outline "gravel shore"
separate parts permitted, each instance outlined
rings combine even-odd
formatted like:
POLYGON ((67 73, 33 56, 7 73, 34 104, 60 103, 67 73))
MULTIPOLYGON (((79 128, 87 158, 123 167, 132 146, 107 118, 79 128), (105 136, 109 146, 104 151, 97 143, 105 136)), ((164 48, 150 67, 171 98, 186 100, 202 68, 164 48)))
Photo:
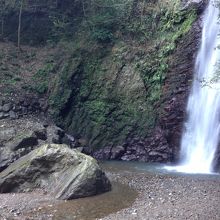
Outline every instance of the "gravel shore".
POLYGON ((103 220, 131 220, 135 219, 142 220, 170 220, 174 219, 181 220, 187 219, 188 220, 220 220, 220 178, 217 176, 181 176, 157 175, 142 173, 128 173, 110 173, 111 179, 122 182, 137 190, 139 195, 131 207, 105 217, 103 220))
MULTIPOLYGON (((106 220, 131 220, 135 219, 140 220, 156 220, 154 219, 170 220, 175 219, 180 220, 184 219, 191 220, 220 220, 220 176, 206 176, 202 175, 198 176, 192 175, 183 176, 178 175, 158 174, 143 172, 137 172, 126 170, 107 170, 107 174, 111 180, 128 185, 132 188, 136 190, 138 194, 135 200, 129 207, 99 219, 106 220)), ((29 220, 34 219, 38 220, 51 219, 56 220, 61 218, 56 217, 56 210, 53 209, 46 213, 40 211, 46 207, 50 207, 55 206, 61 202, 39 192, 34 193, 20 194, 0 194, 0 219, 3 220, 17 219, 22 220, 29 220)), ((96 219, 94 218, 89 218, 69 216, 68 220, 79 219, 79 220, 90 219, 96 219)))

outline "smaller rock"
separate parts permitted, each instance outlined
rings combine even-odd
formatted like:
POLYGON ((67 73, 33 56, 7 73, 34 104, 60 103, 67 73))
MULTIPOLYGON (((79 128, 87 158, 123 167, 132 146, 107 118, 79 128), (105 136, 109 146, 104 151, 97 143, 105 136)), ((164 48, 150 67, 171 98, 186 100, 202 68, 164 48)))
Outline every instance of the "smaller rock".
POLYGON ((13 128, 7 128, 9 129, 3 128, 5 129, 0 129, 0 142, 7 141, 13 138, 16 134, 16 130, 13 128))
POLYGON ((121 159, 121 160, 126 161, 137 161, 138 159, 139 158, 135 155, 126 155, 126 154, 122 156, 121 159))
POLYGON ((59 137, 60 136, 53 136, 52 139, 52 143, 57 144, 61 144, 62 143, 59 137))
POLYGON ((0 99, 0 106, 3 106, 4 104, 4 100, 2 99, 0 99))
POLYGON ((63 138, 65 134, 64 130, 58 127, 55 127, 55 134, 56 134, 62 138, 62 136, 63 138))
POLYGON ((27 107, 21 107, 21 114, 24 115, 28 114, 28 110, 27 107))
POLYGON ((14 111, 10 110, 12 111, 9 111, 9 115, 10 119, 17 119, 17 115, 14 111))
POLYGON ((13 107, 14 106, 10 103, 7 103, 3 105, 2 110, 2 111, 7 112, 9 112, 13 107))
POLYGON ((83 148, 82 153, 89 155, 93 154, 92 153, 92 149, 88 146, 82 146, 82 150, 83 148))
POLYGON ((62 143, 62 140, 65 134, 65 132, 60 128, 56 126, 49 126, 47 127, 48 141, 49 143, 60 144, 62 143))
POLYGON ((0 120, 3 119, 7 118, 8 117, 7 114, 3 113, 5 112, 0 112, 0 120))
POLYGON ((36 130, 35 129, 34 133, 37 138, 37 139, 46 140, 47 140, 47 130, 44 128, 36 130))
POLYGON ((125 148, 122 146, 115 146, 117 147, 113 147, 111 151, 111 159, 119 159, 124 153, 125 152, 125 148))
POLYGON ((18 137, 18 139, 16 139, 16 140, 9 143, 8 146, 12 151, 15 151, 21 148, 26 148, 36 146, 38 143, 37 137, 33 135, 30 136, 18 137))
POLYGON ((93 155, 96 159, 100 159, 107 160, 111 158, 111 152, 112 146, 108 146, 104 148, 97 151, 93 153, 93 155))
POLYGON ((50 124, 46 121, 45 122, 44 120, 43 125, 46 129, 49 125, 50 124))
POLYGON ((83 151, 83 147, 79 147, 75 148, 76 150, 82 153, 83 151))
POLYGON ((137 215, 137 210, 135 208, 131 214, 133 215, 137 215))
POLYGON ((156 156, 161 153, 155 151, 151 151, 149 154, 149 156, 156 156))
POLYGON ((75 138, 72 136, 68 134, 64 134, 66 135, 62 138, 62 143, 65 144, 66 144, 72 148, 76 147, 75 146, 75 138))

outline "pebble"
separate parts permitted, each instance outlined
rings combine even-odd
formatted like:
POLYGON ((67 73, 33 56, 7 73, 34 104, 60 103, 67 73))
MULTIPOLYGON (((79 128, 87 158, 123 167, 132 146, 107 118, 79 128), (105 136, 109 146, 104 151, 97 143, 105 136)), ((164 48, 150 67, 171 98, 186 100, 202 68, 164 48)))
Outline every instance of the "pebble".
POLYGON ((134 212, 130 213, 133 215, 137 215, 137 210, 136 209, 132 211, 134 212))

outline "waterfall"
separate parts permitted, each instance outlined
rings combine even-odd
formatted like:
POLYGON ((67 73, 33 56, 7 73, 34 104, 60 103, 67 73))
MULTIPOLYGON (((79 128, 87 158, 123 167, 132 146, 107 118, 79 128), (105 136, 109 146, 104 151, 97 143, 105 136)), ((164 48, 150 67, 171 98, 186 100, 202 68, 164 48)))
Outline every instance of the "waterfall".
POLYGON ((169 169, 173 169, 180 172, 193 173, 213 173, 213 162, 216 150, 218 146, 219 140, 220 122, 219 124, 220 114, 220 84, 217 80, 213 80, 216 76, 217 65, 220 65, 220 48, 216 48, 220 45, 220 39, 219 35, 220 29, 220 24, 218 23, 219 9, 214 6, 214 1, 210 1, 208 6, 206 9, 203 22, 202 39, 200 49, 197 56, 195 66, 195 74, 192 88, 188 102, 187 111, 188 118, 185 124, 181 142, 180 165, 169 169), (207 82, 203 86, 201 82, 207 82))

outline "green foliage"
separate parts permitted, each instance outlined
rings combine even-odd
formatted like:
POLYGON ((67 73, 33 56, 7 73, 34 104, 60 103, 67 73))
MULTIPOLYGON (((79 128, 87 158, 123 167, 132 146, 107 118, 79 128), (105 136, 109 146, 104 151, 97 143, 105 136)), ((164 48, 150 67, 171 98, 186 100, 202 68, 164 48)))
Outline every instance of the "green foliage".
POLYGON ((110 75, 112 61, 104 61, 108 54, 108 50, 106 47, 102 53, 97 53, 95 50, 88 54, 83 53, 83 60, 79 53, 74 51, 74 57, 69 57, 63 61, 62 66, 56 78, 51 91, 49 102, 52 110, 51 112, 57 123, 68 129, 77 136, 82 137, 89 140, 89 145, 93 147, 102 147, 108 142, 120 143, 127 137, 130 132, 146 134, 145 129, 135 130, 137 126, 137 122, 145 128, 148 115, 146 118, 146 108, 143 106, 143 112, 137 112, 137 102, 144 106, 145 96, 141 101, 131 97, 121 94, 121 91, 117 91, 114 80, 113 82, 106 80, 110 75))
POLYGON ((54 69, 54 64, 52 63, 47 63, 43 68, 38 70, 33 76, 32 79, 34 83, 33 84, 30 89, 34 91, 35 91, 40 94, 44 94, 48 91, 49 81, 50 76, 54 69))
POLYGON ((85 29, 89 30, 92 39, 100 43, 108 43, 114 40, 114 34, 116 30, 118 30, 122 24, 123 19, 125 19, 127 7, 130 3, 130 1, 119 0, 117 3, 113 0, 106 0, 102 1, 96 0, 92 2, 91 2, 88 7, 92 8, 91 9, 87 8, 85 14, 86 12, 84 19, 84 25, 85 29))
POLYGON ((92 38, 96 41, 102 43, 108 43, 112 41, 113 39, 113 35, 111 31, 106 29, 96 29, 98 30, 94 30, 92 33, 92 38))
POLYGON ((56 43, 62 40, 69 40, 73 38, 74 36, 74 32, 76 31, 73 27, 75 24, 75 20, 74 20, 70 17, 64 13, 61 13, 60 11, 56 11, 50 14, 49 19, 51 23, 51 31, 48 39, 47 42, 54 42, 56 43))
POLYGON ((155 49, 152 50, 151 53, 146 56, 146 62, 138 63, 137 68, 141 71, 142 75, 145 85, 148 90, 149 101, 153 104, 157 103, 160 99, 161 95, 161 90, 163 83, 164 79, 166 78, 166 74, 169 68, 169 61, 172 55, 176 48, 177 43, 181 38, 187 34, 196 18, 196 14, 194 10, 190 11, 180 11, 177 6, 178 2, 176 2, 175 7, 166 7, 161 10, 160 20, 154 34, 155 38, 156 38, 155 49))
POLYGON ((51 107, 51 113, 53 117, 57 119, 58 122, 60 119, 60 114, 70 98, 77 90, 75 83, 74 77, 76 76, 77 77, 80 72, 80 59, 76 58, 76 59, 69 58, 59 70, 57 77, 54 79, 52 87, 53 90, 50 95, 49 99, 49 103, 51 107), (76 90, 73 89, 75 88, 76 90))

